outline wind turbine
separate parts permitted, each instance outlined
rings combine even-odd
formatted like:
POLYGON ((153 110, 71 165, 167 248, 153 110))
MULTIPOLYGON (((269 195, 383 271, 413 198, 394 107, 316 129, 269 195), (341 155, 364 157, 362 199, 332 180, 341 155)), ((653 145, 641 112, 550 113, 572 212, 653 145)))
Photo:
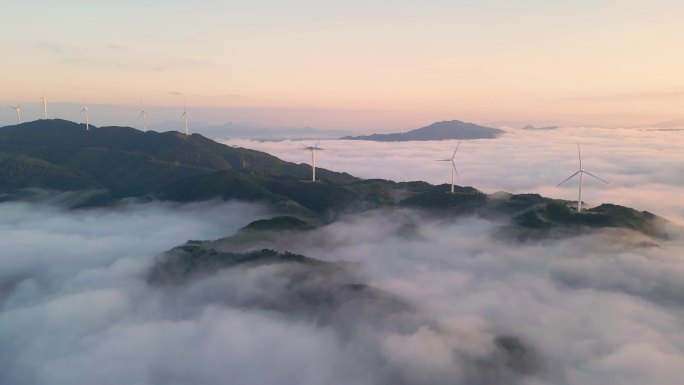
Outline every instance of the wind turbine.
POLYGON ((184 98, 184 107, 183 112, 180 118, 184 118, 185 128, 185 132, 186 136, 189 135, 188 126, 188 117, 186 109, 186 105, 185 96, 184 98))
POLYGON ((141 99, 140 103, 141 107, 141 111, 139 116, 138 119, 143 119, 144 127, 144 132, 147 132, 147 126, 146 111, 144 110, 142 98, 141 99))
POLYGON ((455 150, 451 158, 447 159, 445 159, 435 160, 438 161, 451 162, 451 193, 453 194, 455 191, 455 179, 458 175, 456 168, 455 160, 455 156, 461 142, 461 140, 460 139, 455 150))
POLYGON ((307 150, 311 152, 312 158, 312 181, 316 182, 316 151, 325 149, 318 147, 320 140, 313 146, 303 146, 302 150, 307 150))
POLYGON ((86 104, 85 96, 84 98, 84 101, 83 108, 81 111, 82 115, 83 113, 85 117, 86 130, 89 130, 89 117, 88 112, 89 108, 86 104))
POLYGON ((7 106, 10 108, 14 109, 16 112, 17 122, 20 123, 21 123, 21 106, 23 102, 21 102, 16 106, 7 106))
POLYGON ((564 183, 579 174, 579 190, 577 208, 578 213, 581 213, 582 205, 582 199, 583 175, 586 174, 607 184, 610 183, 598 177, 583 169, 582 164, 582 160, 581 156, 580 145, 578 141, 577 143, 579 163, 579 170, 564 180, 555 187, 561 186, 564 183))
POLYGON ((44 119, 48 119, 47 101, 47 99, 44 94, 44 91, 42 96, 39 98, 42 100, 44 115, 44 119))

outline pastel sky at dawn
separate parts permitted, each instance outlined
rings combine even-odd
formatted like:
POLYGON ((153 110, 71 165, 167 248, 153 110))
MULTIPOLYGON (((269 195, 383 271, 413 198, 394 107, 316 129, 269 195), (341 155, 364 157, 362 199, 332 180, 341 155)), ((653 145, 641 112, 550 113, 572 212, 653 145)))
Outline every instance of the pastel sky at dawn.
MULTIPOLYGON (((0 74, 0 101, 6 105, 22 101, 35 110, 43 89, 52 103, 81 103, 85 95, 92 106, 136 106, 142 96, 148 106, 168 107, 182 104, 181 94, 185 94, 189 108, 215 111, 206 117, 194 115, 197 120, 239 121, 238 111, 260 111, 251 119, 264 124, 305 125, 342 128, 391 127, 455 118, 477 122, 519 121, 579 124, 632 125, 684 118, 684 2, 675 0, 607 0, 603 1, 493 0, 476 1, 442 0, 369 0, 323 1, 319 0, 189 1, 102 1, 4 0, 0 39, 3 56, 0 74)), ((13 111, 5 107, 0 120, 11 122, 13 111)), ((178 118, 170 115, 155 117, 159 121, 178 118)))

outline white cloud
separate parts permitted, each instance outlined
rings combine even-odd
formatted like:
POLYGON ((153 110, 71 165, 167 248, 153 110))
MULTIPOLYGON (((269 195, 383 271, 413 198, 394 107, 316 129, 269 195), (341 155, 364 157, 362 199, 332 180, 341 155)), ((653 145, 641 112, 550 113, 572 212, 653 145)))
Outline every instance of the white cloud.
POLYGON ((314 384, 328 383, 387 384, 467 383, 472 384, 676 384, 683 373, 684 326, 680 322, 684 306, 684 266, 679 259, 680 239, 647 246, 647 238, 620 230, 606 230, 571 239, 551 239, 537 243, 514 244, 500 240, 500 223, 474 218, 431 218, 411 210, 376 211, 345 217, 335 223, 300 236, 289 235, 254 247, 277 247, 324 260, 353 262, 359 279, 409 301, 418 316, 407 324, 404 317, 374 323, 367 313, 337 313, 338 320, 323 323, 258 305, 268 298, 277 299, 288 289, 287 270, 274 265, 214 274, 181 286, 149 287, 145 276, 157 253, 181 243, 183 238, 217 238, 267 213, 255 205, 134 205, 122 209, 67 211, 25 204, 0 203, 1 240, 22 233, 24 240, 3 243, 2 276, 6 301, 0 311, 0 364, 0 382, 16 384, 167 383, 314 384), (524 375, 514 371, 492 341, 497 334, 519 337, 530 354, 524 375))
MULTIPOLYGON (((578 169, 576 141, 581 143, 585 169, 610 182, 608 186, 586 177, 583 200, 592 205, 608 202, 650 211, 684 224, 684 209, 678 197, 684 196, 684 142, 679 131, 657 131, 641 129, 561 128, 556 130, 542 131, 515 130, 494 140, 471 140, 463 142, 456 157, 461 184, 472 186, 489 193, 503 191, 516 193, 537 192, 549 197, 577 200, 577 179, 555 189, 557 184, 578 169)), ((450 169, 448 164, 433 161, 450 156, 457 141, 406 142, 390 143, 327 140, 320 143, 326 150, 317 154, 318 167, 348 172, 363 178, 382 178, 398 181, 423 180, 436 184, 450 182, 450 169)), ((234 139, 223 143, 265 151, 288 161, 300 163, 309 163, 308 153, 301 150, 299 142, 263 142, 234 139)))

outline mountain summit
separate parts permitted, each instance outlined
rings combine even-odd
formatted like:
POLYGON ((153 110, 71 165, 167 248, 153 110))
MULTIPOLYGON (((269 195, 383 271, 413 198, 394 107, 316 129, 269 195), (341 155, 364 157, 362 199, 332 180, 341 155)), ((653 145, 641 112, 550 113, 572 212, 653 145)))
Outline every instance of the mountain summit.
POLYGON ((421 141, 462 139, 466 140, 471 139, 493 139, 506 132, 496 128, 487 127, 455 120, 434 123, 428 126, 401 133, 381 134, 374 134, 366 136, 347 136, 340 139, 349 140, 363 140, 387 142, 406 141, 421 141))

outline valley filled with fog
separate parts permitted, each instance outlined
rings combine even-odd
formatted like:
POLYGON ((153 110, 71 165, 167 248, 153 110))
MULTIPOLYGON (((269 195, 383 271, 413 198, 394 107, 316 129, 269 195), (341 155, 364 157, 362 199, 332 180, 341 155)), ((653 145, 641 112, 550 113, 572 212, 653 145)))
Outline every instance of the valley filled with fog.
MULTIPOLYGON (((292 272, 286 263, 222 269, 180 285, 154 286, 147 277, 164 252, 189 240, 211 240, 228 236, 254 220, 279 214, 264 205, 217 201, 187 204, 129 202, 108 208, 64 209, 58 199, 50 202, 0 202, 0 384, 218 384, 367 385, 488 384, 677 385, 684 376, 684 234, 675 225, 666 229, 670 239, 656 239, 625 229, 594 229, 576 237, 554 236, 522 241, 506 235, 508 223, 476 217, 433 216, 411 209, 379 209, 341 216, 337 221, 306 232, 281 234, 251 244, 251 249, 271 248, 348 266, 353 284, 369 286, 401 305, 401 312, 380 309, 334 314, 339 319, 323 322, 258 304, 277 300, 290 286, 283 278, 292 272)), ((463 141, 456 159, 462 183, 486 191, 532 192, 570 200, 576 199, 576 181, 556 190, 553 186, 577 170, 576 139, 582 143, 585 169, 611 182, 609 186, 585 179, 585 200, 591 204, 609 202, 651 211, 681 224, 684 215, 683 147, 677 131, 621 130, 564 128, 550 131, 515 131, 493 140, 463 141)), ((449 157, 456 142, 374 143, 322 140, 319 166, 366 177, 448 183, 449 168, 434 160, 449 157)), ((289 161, 308 162, 309 153, 301 150, 301 143, 229 140, 225 143, 265 151, 289 161)), ((317 303, 292 303, 292 308, 315 307, 317 303)), ((331 283, 313 276, 314 288, 331 283)))
MULTIPOLYGON (((581 144, 584 169, 611 183, 607 185, 585 176, 583 200, 593 206, 608 202, 650 211, 674 221, 684 224, 684 205, 680 202, 684 192, 684 143, 681 139, 684 131, 649 128, 594 128, 568 127, 551 130, 535 130, 513 129, 496 139, 470 140, 463 141, 455 159, 460 179, 459 185, 471 186, 488 193, 503 191, 514 193, 537 193, 550 197, 571 200, 577 200, 577 178, 558 188, 554 186, 578 170, 577 141, 581 144)), ((434 184, 450 183, 450 165, 433 160, 450 158, 458 141, 394 142, 323 140, 318 145, 326 149, 317 154, 317 163, 319 167, 352 174, 364 178, 381 178, 399 181, 424 180, 434 184)), ((268 152, 285 160, 298 163, 310 163, 309 152, 301 150, 302 144, 311 145, 316 141, 293 141, 275 142, 238 139, 223 139, 223 143, 268 152)))

